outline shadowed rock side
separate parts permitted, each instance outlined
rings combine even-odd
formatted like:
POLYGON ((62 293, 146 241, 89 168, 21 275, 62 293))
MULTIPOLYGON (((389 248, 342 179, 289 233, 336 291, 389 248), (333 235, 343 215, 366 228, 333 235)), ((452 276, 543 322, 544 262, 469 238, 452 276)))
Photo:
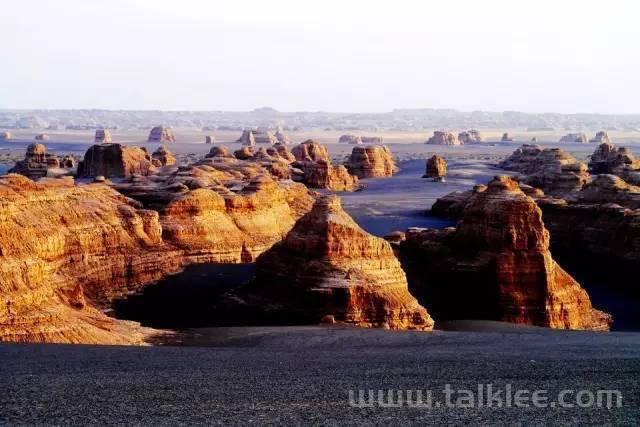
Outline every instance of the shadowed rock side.
POLYGON ((613 174, 618 176, 632 184, 640 185, 640 160, 635 158, 632 152, 624 147, 617 147, 610 143, 602 143, 595 151, 591 157, 589 163, 589 168, 592 173, 599 174, 613 174))
POLYGON ((148 138, 148 142, 167 143, 175 142, 176 139, 173 133, 172 129, 164 126, 156 126, 151 129, 148 138))
POLYGON ((612 141, 610 137, 606 131, 600 131, 596 133, 596 135, 588 142, 595 143, 600 143, 598 144, 605 143, 611 143, 612 141))
POLYGON ((154 166, 161 167, 176 164, 176 159, 168 148, 164 146, 160 146, 156 151, 152 153, 152 162, 154 166))
POLYGON ((110 130, 106 129, 97 129, 95 132, 94 142, 97 144, 108 143, 112 143, 112 136, 110 130))
POLYGON ((93 305, 158 278, 180 268, 180 256, 165 247, 161 237, 161 228, 157 212, 141 209, 139 204, 104 185, 97 184, 78 186, 67 180, 41 180, 42 184, 33 182, 19 175, 8 175, 0 178, 0 288, 2 303, 0 307, 0 341, 133 344, 141 342, 143 336, 134 323, 117 321, 106 316, 93 305))
POLYGON ((424 144, 441 145, 462 145, 458 137, 455 133, 450 132, 438 131, 434 131, 433 136, 428 139, 424 144))
POLYGON ((390 177, 398 171, 394 158, 387 146, 356 146, 353 149, 350 157, 345 165, 349 172, 359 178, 390 177))
POLYGON ((342 209, 339 198, 335 196, 326 196, 317 200, 312 210, 301 218, 284 239, 258 258, 255 282, 240 292, 237 297, 241 303, 262 310, 266 316, 280 315, 291 322, 315 323, 327 318, 364 327, 388 327, 392 329, 407 329, 430 330, 434 324, 428 313, 409 292, 406 277, 388 242, 365 232, 342 209))
POLYGON ((534 187, 541 189, 547 194, 557 196, 564 196, 580 190, 584 185, 590 181, 590 176, 584 163, 578 161, 574 157, 558 148, 543 149, 537 145, 524 144, 510 156, 499 164, 499 167, 506 170, 520 172, 523 176, 523 182, 534 187))
POLYGON ((462 218, 456 227, 442 230, 417 229, 408 231, 400 251, 403 262, 407 267, 415 295, 424 299, 430 311, 438 318, 477 318, 543 326, 554 328, 606 330, 611 322, 610 316, 593 308, 585 290, 552 259, 549 249, 549 234, 542 221, 542 214, 533 199, 525 195, 513 179, 504 176, 493 179, 484 191, 475 192, 464 208, 462 218))
POLYGON ((24 159, 16 162, 13 168, 9 169, 9 173, 15 173, 23 175, 31 179, 36 180, 40 178, 48 176, 65 175, 70 173, 75 164, 75 159, 67 155, 62 161, 58 156, 48 153, 45 145, 38 143, 28 145, 24 159))
POLYGON ((425 175, 423 175, 423 178, 432 178, 442 180, 446 176, 447 172, 447 164, 446 160, 442 157, 437 155, 433 155, 426 163, 425 175))
POLYGON ((151 158, 147 152, 139 147, 129 146, 124 146, 120 144, 101 144, 90 147, 85 154, 83 160, 78 163, 77 177, 94 177, 98 176, 111 177, 124 177, 134 175, 149 175, 154 172, 155 168, 152 163, 151 158))

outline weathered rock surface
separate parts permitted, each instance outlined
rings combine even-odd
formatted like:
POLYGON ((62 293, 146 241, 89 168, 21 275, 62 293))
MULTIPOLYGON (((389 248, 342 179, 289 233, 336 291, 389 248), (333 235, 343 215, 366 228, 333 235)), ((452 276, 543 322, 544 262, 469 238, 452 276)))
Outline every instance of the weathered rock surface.
POLYGON ((335 191, 354 191, 359 188, 358 179, 356 176, 350 174, 346 168, 342 165, 335 166, 324 160, 320 160, 316 162, 298 162, 293 165, 300 168, 304 172, 302 181, 308 188, 328 189, 335 191))
POLYGON ((447 164, 446 160, 442 157, 434 154, 432 157, 427 160, 425 174, 422 178, 428 178, 441 179, 445 177, 447 173, 447 164))
POLYGON ((112 143, 112 135, 109 129, 97 129, 95 132, 94 142, 97 144, 108 143, 112 143))
POLYGON ((578 203, 597 204, 603 204, 614 203, 627 208, 634 209, 640 209, 640 187, 631 185, 627 183, 618 176, 607 174, 603 174, 595 177, 593 181, 586 185, 575 195, 575 199, 578 203))
POLYGON ((57 156, 49 153, 48 154, 45 145, 38 143, 28 145, 24 159, 15 163, 14 167, 7 172, 11 173, 15 173, 23 175, 35 180, 39 179, 51 174, 58 175, 64 175, 70 172, 74 165, 68 166, 69 162, 63 164, 57 156))
POLYGON ((502 143, 503 142, 511 142, 514 140, 508 132, 504 132, 501 138, 502 143))
POLYGON ((279 125, 274 135, 277 141, 277 143, 284 145, 288 145, 292 143, 291 139, 285 134, 283 129, 282 129, 279 125))
POLYGON ((176 163, 176 159, 168 148, 164 146, 160 146, 156 151, 152 153, 152 163, 157 167, 161 167, 170 165, 174 165, 176 163))
POLYGON ((245 146, 238 150, 234 151, 233 156, 238 159, 241 160, 246 160, 251 159, 254 155, 254 151, 253 146, 245 146))
POLYGON ((96 144, 89 148, 85 154, 83 160, 79 163, 77 173, 78 177, 93 177, 101 175, 108 178, 113 177, 124 177, 132 175, 148 175, 152 173, 155 168, 148 153, 144 150, 138 147, 128 146, 124 146, 120 144, 96 144))
POLYGON ((176 139, 171 128, 163 126, 157 126, 152 128, 149 134, 148 138, 148 142, 161 143, 168 143, 175 142, 176 139))
POLYGON ((280 313, 292 322, 316 323, 332 315, 334 320, 364 327, 388 327, 392 329, 407 329, 430 330, 434 324, 428 313, 409 292, 405 275, 389 243, 365 232, 343 211, 339 199, 334 196, 326 196, 317 200, 312 210, 301 218, 283 240, 259 257, 257 261, 257 276, 255 282, 239 294, 247 304, 262 308, 267 314, 280 313))
POLYGON ((280 142, 272 132, 267 130, 263 130, 263 131, 256 132, 254 133, 255 141, 256 144, 265 144, 272 145, 278 142, 280 142))
POLYGON ((611 143, 612 141, 607 132, 605 131, 600 131, 596 133, 596 135, 588 142, 601 144, 604 143, 611 143))
POLYGON ((208 154, 205 155, 206 158, 221 157, 232 157, 228 150, 228 148, 224 146, 214 146, 216 147, 212 147, 208 154))
POLYGON ((35 140, 38 141, 46 141, 50 139, 50 136, 47 134, 38 134, 35 136, 35 140))
POLYGON ((340 143, 357 144, 355 145, 361 144, 363 143, 362 139, 360 136, 351 134, 340 135, 338 142, 340 143))
POLYGON ((507 177, 496 177, 484 191, 476 192, 465 206, 461 220, 455 228, 441 230, 411 229, 407 231, 405 241, 401 243, 401 257, 408 270, 413 292, 424 300, 431 313, 449 318, 480 318, 566 329, 608 329, 611 320, 610 316, 593 308, 585 290, 552 259, 549 249, 549 234, 542 221, 542 213, 534 201, 520 190, 517 182, 507 177))
POLYGON ((484 139, 480 132, 475 129, 471 129, 466 131, 461 132, 458 134, 458 138, 461 144, 470 144, 483 143, 484 139))
POLYGON ((291 151, 297 161, 304 162, 316 162, 323 160, 330 163, 331 159, 330 160, 329 154, 325 146, 315 141, 310 139, 294 147, 293 147, 291 151))
POLYGON ((624 147, 617 147, 610 143, 603 143, 598 147, 590 158, 589 164, 589 168, 592 173, 599 174, 614 174, 633 184, 640 185, 640 159, 636 159, 632 152, 624 147))
POLYGON ((584 133, 569 133, 560 138, 560 142, 578 143, 582 143, 585 144, 589 142, 587 135, 584 133))
POLYGON ((391 176, 398 171, 394 158, 387 146, 356 146, 353 149, 350 157, 345 165, 348 171, 359 178, 386 177, 391 176))
POLYGON ((425 143, 427 144, 440 145, 462 145, 456 134, 451 132, 438 131, 434 131, 433 136, 428 139, 425 143))
POLYGON ((499 164, 499 167, 506 170, 519 172, 524 175, 523 183, 539 188, 549 195, 564 196, 580 190, 591 179, 585 164, 577 160, 569 154, 557 148, 543 149, 537 145, 524 144, 505 160, 499 164))
POLYGON ((254 133, 252 130, 245 130, 247 129, 243 130, 241 137, 235 142, 238 142, 245 146, 254 146, 256 143, 256 141, 254 133))

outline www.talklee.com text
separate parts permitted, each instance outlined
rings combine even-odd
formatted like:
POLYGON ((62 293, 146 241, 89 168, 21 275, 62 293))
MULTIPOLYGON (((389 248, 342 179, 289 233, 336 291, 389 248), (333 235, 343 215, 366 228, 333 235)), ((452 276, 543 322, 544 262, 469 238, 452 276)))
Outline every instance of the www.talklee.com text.
POLYGON ((509 384, 501 387, 491 384, 479 384, 475 390, 455 388, 447 383, 442 390, 415 390, 386 389, 348 390, 349 406, 356 408, 398 408, 402 407, 427 409, 440 408, 526 408, 530 407, 541 408, 622 408, 622 393, 618 390, 584 390, 566 389, 553 394, 546 390, 539 390, 519 389, 509 384))

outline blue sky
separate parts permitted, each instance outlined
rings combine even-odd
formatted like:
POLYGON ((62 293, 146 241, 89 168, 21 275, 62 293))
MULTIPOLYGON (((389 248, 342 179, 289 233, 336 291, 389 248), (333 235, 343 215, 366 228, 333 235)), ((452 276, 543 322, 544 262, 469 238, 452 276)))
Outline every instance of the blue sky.
POLYGON ((285 111, 387 111, 393 108, 428 107, 493 110, 622 113, 640 113, 640 56, 637 49, 640 38, 640 2, 616 0, 602 1, 547 0, 527 1, 472 0, 426 1, 288 1, 122 0, 100 1, 74 0, 5 0, 0 8, 0 83, 0 108, 65 108, 247 110, 266 105, 285 111))

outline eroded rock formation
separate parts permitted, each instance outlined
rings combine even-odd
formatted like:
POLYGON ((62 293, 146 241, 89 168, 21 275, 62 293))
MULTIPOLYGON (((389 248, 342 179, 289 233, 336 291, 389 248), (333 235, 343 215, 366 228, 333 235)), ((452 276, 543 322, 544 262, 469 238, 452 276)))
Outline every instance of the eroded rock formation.
POLYGON ((78 177, 90 177, 103 176, 108 178, 113 177, 124 177, 132 175, 149 175, 155 170, 148 152, 138 147, 128 146, 124 146, 120 144, 96 144, 89 148, 85 154, 83 159, 78 165, 78 169, 77 173, 78 177))
POLYGON ((391 176, 398 171, 394 158, 387 146, 356 146, 353 149, 350 157, 345 165, 348 171, 359 178, 386 177, 391 176))
POLYGON ((549 234, 542 221, 542 213, 533 200, 521 191, 516 181, 504 176, 494 178, 484 191, 475 192, 464 208, 461 220, 456 227, 442 230, 412 229, 407 231, 405 241, 401 243, 401 257, 408 270, 415 294, 424 300, 428 308, 436 317, 489 319, 566 329, 608 329, 611 320, 610 316, 593 308, 585 290, 554 261, 549 250, 549 234), (459 296, 464 295, 464 302, 459 296))
POLYGON ((69 162, 63 164, 57 156, 49 153, 48 154, 45 145, 38 143, 28 145, 24 159, 15 163, 14 167, 7 172, 11 173, 15 173, 23 175, 35 180, 42 178, 48 175, 65 175, 72 169, 74 165, 68 166, 69 162))
POLYGON ((298 162, 293 165, 302 169, 303 173, 303 177, 302 181, 310 188, 327 189, 334 191, 354 191, 359 188, 358 179, 356 176, 350 174, 346 168, 342 165, 335 166, 324 160, 320 160, 316 162, 298 162))
POLYGON ((228 148, 224 146, 214 146, 216 147, 212 147, 208 154, 205 155, 206 158, 221 157, 232 157, 228 150, 228 148))
POLYGON ((438 131, 434 131, 432 136, 424 143, 428 144, 439 145, 462 145, 456 134, 451 132, 438 131))
POLYGON ((475 129, 465 131, 458 133, 458 138, 461 144, 468 144, 483 143, 484 139, 480 132, 475 129))
POLYGON ((176 164, 176 159, 168 148, 164 146, 160 146, 156 151, 152 153, 152 161, 153 165, 157 167, 161 167, 176 164))
POLYGON ((12 139, 12 134, 9 132, 0 132, 0 141, 7 141, 12 139))
POLYGON ((422 178, 431 178, 441 180, 446 176, 447 172, 447 164, 446 160, 442 157, 434 154, 432 157, 427 160, 425 174, 422 178))
POLYGON ((362 144, 363 142, 361 137, 357 135, 350 134, 340 135, 338 142, 341 143, 356 144, 354 145, 362 144))
POLYGON ((316 162, 323 160, 327 162, 331 161, 329 154, 325 146, 315 141, 310 139, 294 147, 293 147, 291 151, 297 161, 304 162, 316 162))
POLYGON ((512 142, 513 140, 512 136, 507 132, 504 132, 501 138, 502 143, 503 142, 512 142))
POLYGON ((95 132, 94 142, 97 144, 108 143, 112 143, 112 136, 110 130, 106 129, 97 129, 95 132))
POLYGON ((256 141, 254 133, 252 130, 245 130, 247 129, 243 130, 241 137, 235 142, 238 142, 245 146, 254 146, 256 143, 256 141))
POLYGON ((603 143, 598 147, 590 158, 589 164, 589 168, 592 173, 599 174, 614 174, 635 185, 640 185, 640 159, 636 159, 632 152, 624 147, 617 147, 610 143, 603 143))
POLYGON ((605 131, 600 131, 596 133, 596 135, 588 142, 601 144, 604 143, 611 143, 612 141, 607 132, 605 131))
POLYGON ((148 142, 159 143, 171 143, 176 141, 176 139, 171 128, 163 126, 157 126, 152 128, 149 134, 148 138, 148 142))
POLYGON ((216 137, 212 135, 208 135, 206 136, 205 137, 205 143, 208 144, 214 144, 216 142, 215 138, 216 137))
POLYGON ((312 210, 301 218, 283 240, 259 257, 257 261, 257 276, 255 282, 239 294, 246 304, 261 308, 268 314, 279 313, 291 322, 316 323, 332 315, 334 320, 364 327, 388 327, 392 329, 407 329, 430 330, 434 324, 428 313, 409 292, 406 277, 388 242, 364 232, 343 210, 339 199, 334 196, 326 196, 317 200, 312 210))
POLYGON ((578 143, 582 143, 585 144, 589 142, 587 135, 584 133, 569 133, 560 138, 560 142, 578 143))

